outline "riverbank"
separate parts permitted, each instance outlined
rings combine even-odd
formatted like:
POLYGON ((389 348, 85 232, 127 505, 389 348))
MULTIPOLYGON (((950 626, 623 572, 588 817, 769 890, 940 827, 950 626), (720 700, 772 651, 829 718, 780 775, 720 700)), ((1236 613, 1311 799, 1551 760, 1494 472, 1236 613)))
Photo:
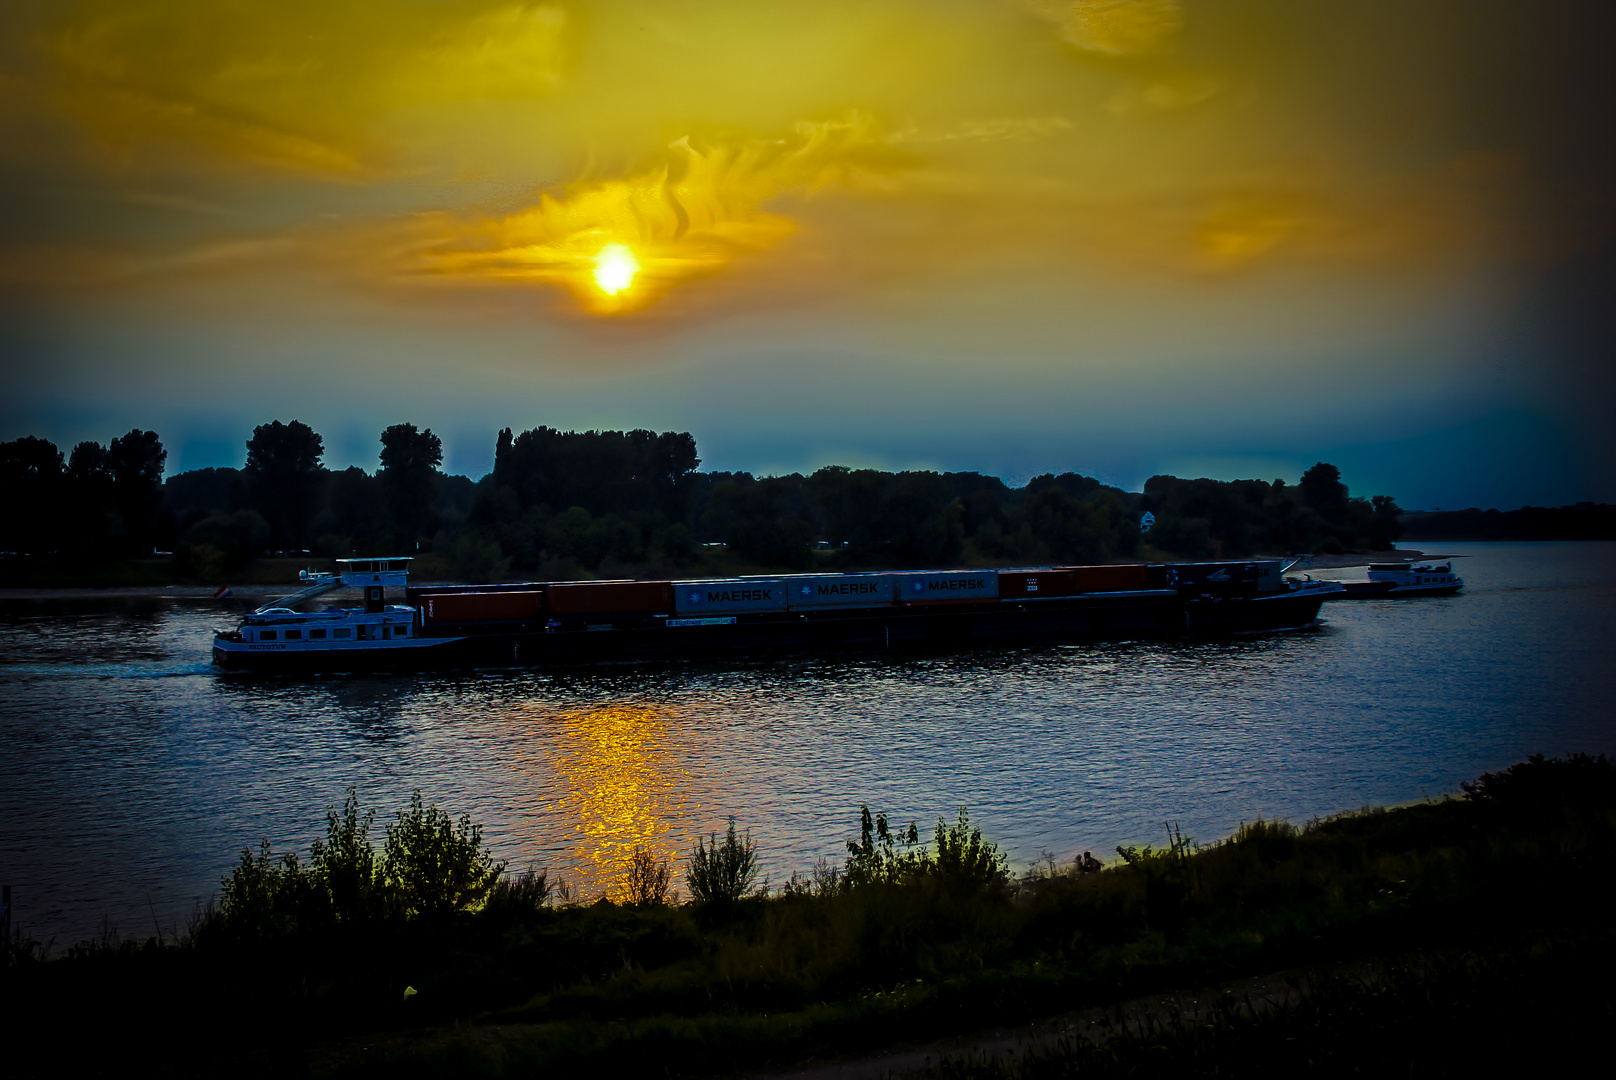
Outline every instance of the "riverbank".
MULTIPOLYGON (((612 899, 566 896, 535 875, 507 886, 480 909, 430 917, 356 894, 328 853, 300 863, 266 855, 239 865, 221 912, 201 912, 177 943, 83 945, 48 963, 27 949, 11 954, 0 1008, 42 1045, 67 1045, 87 1025, 101 1036, 74 1060, 92 1071, 127 1071, 134 1046, 143 1071, 337 1076, 523 1075, 583 1069, 702 1077, 861 1061, 885 1047, 1011 1029, 1061 1014, 1142 1018, 1138 1002, 1286 981, 1284 972, 1379 972, 1412 1002, 1454 956, 1508 976, 1463 982, 1478 1009, 1521 980, 1508 973, 1517 958, 1551 957, 1559 981, 1608 1013, 1614 998, 1601 979, 1569 980, 1565 972, 1610 952, 1605 900, 1616 880, 1616 771, 1604 757, 1531 761, 1466 785, 1464 797, 1340 816, 1299 828, 1260 821, 1209 847, 1170 834, 1166 848, 1122 848, 1103 870, 1091 858, 1006 879, 992 846, 966 822, 944 826, 928 849, 868 818, 844 865, 819 867, 764 896, 669 905, 666 891, 686 870, 647 859, 646 873, 619 883, 612 899), (174 1015, 187 1018, 184 1039, 147 1039, 174 1015), (241 1039, 245 1027, 272 1037, 241 1039)), ((1289 1049, 1337 1049, 1331 1011, 1367 1008, 1363 1000, 1304 988, 1266 1013, 1291 1026, 1289 1049)), ((1210 1020, 1236 1048, 1266 1019, 1225 1009, 1210 1020)), ((329 852, 347 849, 363 813, 333 816, 329 852)), ((1178 1041, 1200 1055, 1208 1044, 1188 1020, 1178 1041)), ((57 1070, 23 1064, 20 1077, 57 1070)))

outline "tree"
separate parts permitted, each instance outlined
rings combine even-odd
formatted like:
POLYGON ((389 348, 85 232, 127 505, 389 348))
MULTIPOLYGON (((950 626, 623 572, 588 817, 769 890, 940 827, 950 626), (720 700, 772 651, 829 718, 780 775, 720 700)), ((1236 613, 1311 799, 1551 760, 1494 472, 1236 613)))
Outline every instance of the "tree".
POLYGON ((97 443, 87 440, 76 444, 69 457, 66 475, 66 496, 67 510, 64 519, 70 546, 83 553, 104 554, 111 532, 111 519, 114 507, 111 477, 108 468, 108 450, 97 443))
POLYGON ((1347 511, 1348 487, 1341 482, 1339 468, 1320 461, 1305 472, 1300 480, 1304 501, 1331 523, 1340 523, 1347 511))
POLYGON ((247 482, 250 503, 271 524, 271 545, 300 551, 305 545, 306 533, 324 478, 322 437, 305 424, 295 420, 284 425, 279 421, 255 427, 252 438, 247 442, 247 459, 243 474, 247 482))
POLYGON ((0 444, 0 506, 5 510, 0 516, 0 550, 37 553, 54 549, 59 541, 60 500, 62 495, 64 470, 63 455, 53 443, 31 436, 0 444))
POLYGON ((122 520, 124 548, 132 554, 147 554, 157 513, 162 503, 162 478, 167 455, 156 432, 136 429, 112 441, 106 455, 106 470, 111 482, 113 500, 122 520))
POLYGON ((418 537, 432 532, 433 502, 441 475, 437 468, 442 460, 442 440, 429 429, 418 431, 413 424, 402 423, 387 427, 381 434, 380 473, 395 528, 395 544, 407 551, 414 551, 418 537))

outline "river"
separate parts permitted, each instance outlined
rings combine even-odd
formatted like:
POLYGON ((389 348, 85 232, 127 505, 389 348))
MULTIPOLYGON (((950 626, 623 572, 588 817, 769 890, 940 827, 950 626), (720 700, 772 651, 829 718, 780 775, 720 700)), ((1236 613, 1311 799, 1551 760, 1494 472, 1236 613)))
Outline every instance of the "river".
POLYGON ((405 676, 270 679, 223 675, 208 663, 210 628, 234 620, 224 606, 202 601, 17 601, 0 604, 0 881, 14 886, 14 919, 26 935, 61 947, 90 937, 172 935, 249 845, 305 852, 351 784, 382 825, 418 789, 428 801, 483 825, 489 846, 515 869, 535 865, 561 875, 585 898, 612 886, 638 844, 682 861, 694 838, 737 819, 775 882, 844 854, 862 803, 923 827, 963 805, 1021 869, 1044 853, 1064 862, 1085 849, 1107 857, 1119 843, 1162 843, 1167 821, 1207 842, 1258 816, 1294 820, 1457 792, 1460 781, 1535 753, 1616 752, 1616 543, 1449 544, 1468 587, 1454 598, 1330 602, 1317 629, 1233 640, 1109 642, 940 655, 776 660, 736 666, 618 667, 560 672, 507 669, 405 676))

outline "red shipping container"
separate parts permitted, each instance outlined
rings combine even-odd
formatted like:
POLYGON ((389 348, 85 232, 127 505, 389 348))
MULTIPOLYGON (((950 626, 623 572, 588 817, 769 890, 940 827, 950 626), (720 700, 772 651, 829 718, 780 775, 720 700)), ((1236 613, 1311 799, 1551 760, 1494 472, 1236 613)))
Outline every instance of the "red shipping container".
POLYGON ((673 585, 667 581, 622 581, 554 584, 547 587, 547 601, 551 617, 623 614, 671 614, 674 610, 673 585))
POLYGON ((1030 570, 1014 572, 1005 571, 998 573, 999 599, 1060 597, 1073 595, 1077 591, 1071 570, 1030 570))
POLYGON ((416 598, 424 624, 526 620, 536 619, 542 616, 544 595, 541 590, 476 593, 433 594, 416 598))
POLYGON ((1143 564, 1071 567, 1075 590, 1080 593, 1140 590, 1148 588, 1148 568, 1143 564))

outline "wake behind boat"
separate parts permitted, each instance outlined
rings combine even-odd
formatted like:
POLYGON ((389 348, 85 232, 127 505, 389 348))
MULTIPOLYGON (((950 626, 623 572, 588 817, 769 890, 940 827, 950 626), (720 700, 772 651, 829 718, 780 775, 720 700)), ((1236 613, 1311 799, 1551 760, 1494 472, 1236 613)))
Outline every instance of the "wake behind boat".
POLYGON ((972 647, 1026 641, 1160 634, 1219 634, 1284 630, 1311 625, 1324 599, 1340 587, 1286 582, 1280 560, 904 572, 830 573, 671 581, 542 582, 481 586, 407 586, 408 557, 384 559, 340 559, 336 574, 304 573, 307 588, 247 614, 234 629, 215 631, 212 660, 225 668, 272 671, 570 664, 915 647, 972 647), (363 589, 364 607, 302 612, 298 607, 339 588, 363 589), (386 590, 403 590, 405 604, 386 604, 386 590))

